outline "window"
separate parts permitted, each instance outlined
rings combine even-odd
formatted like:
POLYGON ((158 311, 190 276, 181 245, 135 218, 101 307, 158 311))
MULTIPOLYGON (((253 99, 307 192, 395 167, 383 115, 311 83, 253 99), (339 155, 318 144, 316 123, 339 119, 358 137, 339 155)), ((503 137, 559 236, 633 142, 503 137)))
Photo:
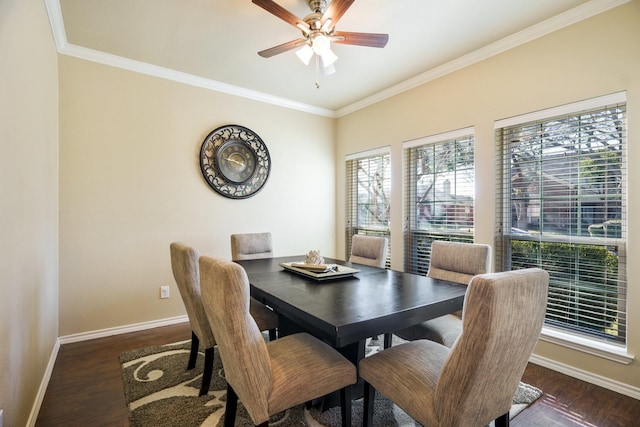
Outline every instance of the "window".
POLYGON ((473 242, 475 187, 474 144, 473 127, 408 142, 404 144, 405 170, 404 186, 407 217, 405 239, 405 271, 420 274, 426 274, 429 266, 431 241, 438 240, 473 242))
MULTIPOLYGON (((390 218, 390 202, 391 180, 390 153, 389 147, 384 149, 348 156, 346 162, 347 199, 346 228, 346 254, 351 254, 351 241, 354 234, 386 236, 390 245, 390 234, 389 230, 390 218)), ((385 267, 390 268, 390 250, 385 267)))
POLYGON ((550 273, 550 281, 545 326, 598 341, 624 344, 626 340, 626 206, 627 202, 626 161, 626 107, 624 93, 608 96, 496 123, 497 163, 500 177, 497 183, 496 270, 506 270, 540 266, 550 273))

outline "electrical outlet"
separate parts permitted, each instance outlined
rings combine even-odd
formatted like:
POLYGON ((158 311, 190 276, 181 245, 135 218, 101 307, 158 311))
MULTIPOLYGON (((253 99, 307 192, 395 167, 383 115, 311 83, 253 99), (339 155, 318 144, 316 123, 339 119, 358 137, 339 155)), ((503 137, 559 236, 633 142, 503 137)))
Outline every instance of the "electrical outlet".
POLYGON ((160 289, 160 298, 162 299, 169 298, 170 296, 170 287, 168 286, 161 286, 160 289))

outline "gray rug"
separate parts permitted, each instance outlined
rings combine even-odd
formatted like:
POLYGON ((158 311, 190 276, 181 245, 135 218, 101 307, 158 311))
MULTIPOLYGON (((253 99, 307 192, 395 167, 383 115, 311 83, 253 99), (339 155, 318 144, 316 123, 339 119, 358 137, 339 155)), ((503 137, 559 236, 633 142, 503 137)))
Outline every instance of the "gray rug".
MULTIPOLYGON (((122 353, 120 357, 126 402, 129 408, 130 427, 195 426, 208 427, 222 427, 226 394, 226 384, 222 367, 217 351, 214 358, 214 370, 209 395, 198 397, 203 367, 204 355, 200 354, 195 369, 186 371, 190 347, 190 340, 162 346, 153 346, 122 353)), ((270 425, 283 427, 298 426, 340 426, 340 411, 337 407, 323 413, 312 407, 309 411, 301 405, 271 418, 270 425)), ((378 393, 374 408, 376 426, 419 426, 399 408, 378 393)), ((510 413, 511 419, 543 394, 541 391, 522 382, 517 391, 510 413)), ((353 426, 362 426, 362 398, 353 402, 352 415, 353 426)), ((250 426, 254 425, 239 401, 235 426, 250 426)), ((372 354, 380 350, 381 341, 368 341, 367 354, 372 354)))

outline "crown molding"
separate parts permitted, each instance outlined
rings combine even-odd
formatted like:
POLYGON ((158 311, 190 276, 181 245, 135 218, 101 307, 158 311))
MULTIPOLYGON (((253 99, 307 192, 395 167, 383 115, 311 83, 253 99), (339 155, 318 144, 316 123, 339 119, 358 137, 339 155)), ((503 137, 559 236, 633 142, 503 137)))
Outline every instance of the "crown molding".
POLYGON ((520 31, 463 56, 429 70, 419 75, 337 110, 336 116, 341 117, 399 94, 489 58, 551 33, 629 2, 630 0, 593 0, 520 31))
POLYGON ((59 0, 45 0, 45 2, 54 39, 58 53, 89 61, 98 63, 181 83, 214 91, 228 94, 286 108, 326 117, 335 118, 335 111, 311 105, 236 86, 163 67, 158 66, 103 52, 68 43, 63 21, 59 0))
POLYGON ((433 68, 416 76, 335 111, 236 86, 178 71, 86 48, 68 43, 59 0, 44 0, 58 53, 82 59, 186 84, 282 107, 331 118, 339 118, 449 74, 576 23, 624 4, 633 0, 593 0, 530 27, 442 65, 433 68))
POLYGON ((57 51, 62 54, 85 60, 119 68, 193 86, 269 104, 326 117, 335 118, 335 111, 294 101, 289 99, 283 98, 205 78, 171 69, 150 64, 71 44, 67 45, 57 51))
POLYGON ((45 4, 56 47, 58 52, 67 44, 66 34, 63 21, 59 0, 45 0, 45 4))

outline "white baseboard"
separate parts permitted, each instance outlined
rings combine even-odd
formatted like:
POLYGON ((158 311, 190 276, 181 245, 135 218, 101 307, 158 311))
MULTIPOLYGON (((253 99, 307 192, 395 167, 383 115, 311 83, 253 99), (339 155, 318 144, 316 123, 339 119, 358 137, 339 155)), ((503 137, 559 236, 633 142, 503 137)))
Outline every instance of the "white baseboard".
POLYGON ((171 318, 112 328, 75 334, 59 337, 56 341, 49 360, 44 376, 42 380, 27 423, 27 427, 35 427, 37 417, 43 401, 52 373, 59 350, 62 344, 72 343, 121 334, 139 331, 186 322, 188 322, 188 316, 184 315, 171 318))
POLYGON ((55 342, 54 347, 50 356, 45 373, 38 390, 35 401, 32 407, 27 423, 27 427, 34 427, 36 423, 38 414, 44 398, 52 373, 59 350, 60 346, 60 339, 58 338, 55 342))
POLYGON ((188 321, 188 316, 186 315, 181 316, 136 324, 98 330, 63 336, 59 338, 61 344, 65 344, 89 340, 127 333, 134 332, 165 326, 186 322, 188 321))
POLYGON ((565 374, 569 376, 613 391, 640 400, 640 388, 623 383, 586 371, 561 363, 555 361, 551 359, 539 356, 533 354, 529 360, 530 362, 558 372, 565 374))

